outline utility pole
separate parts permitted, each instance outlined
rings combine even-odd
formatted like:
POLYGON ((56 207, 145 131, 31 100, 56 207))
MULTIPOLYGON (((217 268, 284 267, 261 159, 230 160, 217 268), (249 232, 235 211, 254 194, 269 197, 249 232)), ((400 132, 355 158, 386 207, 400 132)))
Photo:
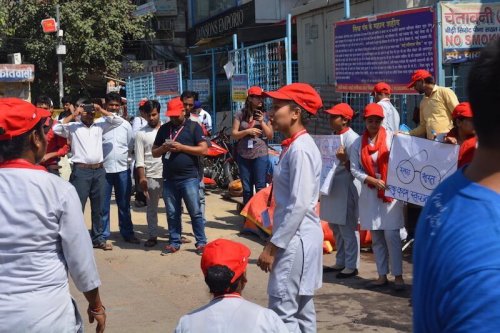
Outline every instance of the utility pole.
POLYGON ((59 106, 62 107, 62 99, 64 95, 63 69, 62 56, 66 54, 66 47, 63 43, 63 30, 61 29, 60 18, 60 9, 58 3, 56 6, 57 34, 57 39, 58 43, 56 47, 56 51, 58 64, 58 72, 59 94, 59 106))

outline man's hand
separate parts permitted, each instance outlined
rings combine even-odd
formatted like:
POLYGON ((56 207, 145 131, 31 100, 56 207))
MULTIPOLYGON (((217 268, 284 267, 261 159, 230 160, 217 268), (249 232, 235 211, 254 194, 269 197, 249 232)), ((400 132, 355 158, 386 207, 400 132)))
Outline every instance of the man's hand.
POLYGON ((147 199, 149 199, 148 187, 147 178, 140 178, 139 181, 139 186, 142 191, 147 199))
POLYGON ((178 142, 174 142, 170 144, 169 145, 169 151, 173 153, 176 153, 183 152, 184 148, 184 145, 183 145, 178 142))
POLYGON ((271 272, 275 257, 275 254, 277 250, 277 248, 273 243, 269 242, 268 242, 265 247, 258 260, 257 265, 259 267, 265 272, 271 272))
POLYGON ((337 151, 336 154, 337 159, 341 162, 344 163, 347 161, 347 155, 344 146, 340 146, 337 151))
POLYGON ((104 307, 103 308, 102 305, 100 310, 101 311, 95 312, 89 307, 87 311, 89 317, 89 321, 91 324, 94 323, 94 320, 97 321, 96 333, 103 333, 105 329, 106 323, 106 315, 104 307))
POLYGON ((385 190, 386 186, 385 187, 385 182, 382 180, 378 179, 368 176, 365 181, 368 185, 372 185, 373 186, 378 190, 385 190))
POLYGON ((41 161, 41 163, 43 163, 55 157, 57 157, 57 152, 51 152, 53 153, 49 153, 45 154, 41 161))
POLYGON ((456 138, 454 137, 448 137, 448 136, 444 138, 444 142, 446 143, 455 144, 455 145, 459 143, 458 142, 456 138))

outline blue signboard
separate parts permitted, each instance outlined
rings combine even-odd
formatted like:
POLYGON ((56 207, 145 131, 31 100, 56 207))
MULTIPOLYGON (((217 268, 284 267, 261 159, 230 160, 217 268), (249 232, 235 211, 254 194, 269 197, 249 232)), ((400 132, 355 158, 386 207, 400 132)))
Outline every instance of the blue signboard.
POLYGON ((415 93, 412 89, 406 88, 415 69, 425 69, 435 75, 436 71, 436 54, 435 21, 433 9, 429 7, 401 11, 388 14, 338 22, 334 26, 334 75, 336 82, 336 90, 340 92, 371 92, 375 83, 382 81, 389 83, 396 94, 415 93))

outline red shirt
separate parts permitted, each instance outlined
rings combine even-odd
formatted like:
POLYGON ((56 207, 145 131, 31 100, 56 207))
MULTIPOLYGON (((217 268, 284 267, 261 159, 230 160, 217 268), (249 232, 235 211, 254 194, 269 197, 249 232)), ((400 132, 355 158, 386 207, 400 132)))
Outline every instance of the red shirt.
MULTIPOLYGON (((458 158, 458 169, 465 165, 470 163, 472 161, 477 144, 477 137, 474 135, 464 140, 460 146, 458 158)), ((447 137, 453 137, 458 139, 458 132, 454 127, 447 135, 447 137)))
MULTIPOLYGON (((47 145, 46 153, 57 152, 57 156, 54 158, 48 160, 40 164, 46 167, 50 165, 57 165, 59 158, 65 156, 69 152, 70 148, 67 139, 57 135, 53 132, 52 127, 58 123, 57 120, 53 120, 52 126, 49 131, 46 135, 47 145)), ((49 125, 51 119, 47 119, 45 125, 49 125)))

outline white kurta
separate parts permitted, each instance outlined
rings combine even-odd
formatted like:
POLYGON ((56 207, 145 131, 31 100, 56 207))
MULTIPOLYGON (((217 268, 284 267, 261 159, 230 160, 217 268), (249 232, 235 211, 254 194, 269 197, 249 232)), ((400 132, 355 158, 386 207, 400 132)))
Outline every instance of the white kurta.
POLYGON ((134 150, 134 139, 135 137, 131 126, 129 122, 123 121, 119 126, 103 133, 102 143, 103 155, 103 162, 106 173, 116 173, 126 171, 128 168, 128 160, 129 154, 134 150))
POLYGON ((315 290, 322 286, 322 252, 323 234, 319 218, 315 211, 319 196, 320 178, 322 166, 320 153, 314 141, 308 133, 298 137, 292 144, 274 170, 273 182, 274 190, 274 197, 276 205, 273 218, 273 233, 271 242, 279 248, 276 254, 274 264, 269 278, 268 291, 269 296, 281 298, 285 296, 290 273, 298 246, 302 246, 304 254, 304 263, 300 285, 299 295, 312 296, 315 290))
POLYGON ((382 106, 384 113, 384 118, 382 122, 382 126, 387 130, 393 132, 399 131, 400 121, 400 116, 396 108, 391 103, 389 98, 385 98, 378 102, 379 105, 382 106))
MULTIPOLYGON (((383 202, 378 196, 377 189, 368 187, 364 182, 368 175, 366 174, 361 161, 361 143, 362 137, 359 137, 352 145, 350 154, 351 158, 351 171, 355 178, 359 180, 362 185, 359 200, 359 217, 362 230, 395 230, 404 227, 403 203, 395 199, 390 203, 383 202)), ((386 145, 390 151, 393 136, 392 132, 387 131, 386 145)), ((371 155, 375 173, 378 173, 377 158, 379 153, 375 153, 371 155)))
MULTIPOLYGON (((333 224, 346 225, 348 201, 355 200, 357 203, 361 184, 352 175, 350 171, 346 169, 344 165, 340 164, 335 171, 329 195, 325 196, 321 196, 320 213, 321 219, 333 224)), ((350 150, 353 143, 359 136, 354 130, 350 129, 341 135, 343 144, 349 160, 350 158, 350 150)))
POLYGON ((56 176, 40 170, 9 168, 0 168, 0 175, 0 270, 0 332, 75 332, 83 329, 79 314, 69 292, 68 271, 78 289, 83 292, 93 290, 101 284, 93 254, 92 243, 87 229, 85 225, 80 202, 75 188, 69 183, 56 176))
POLYGON ((225 298, 214 299, 208 304, 182 317, 181 318, 175 330, 175 333, 196 333, 200 332, 209 333, 231 333, 235 332, 244 333, 288 333, 286 326, 274 311, 248 301, 242 298, 229 297, 225 298))

